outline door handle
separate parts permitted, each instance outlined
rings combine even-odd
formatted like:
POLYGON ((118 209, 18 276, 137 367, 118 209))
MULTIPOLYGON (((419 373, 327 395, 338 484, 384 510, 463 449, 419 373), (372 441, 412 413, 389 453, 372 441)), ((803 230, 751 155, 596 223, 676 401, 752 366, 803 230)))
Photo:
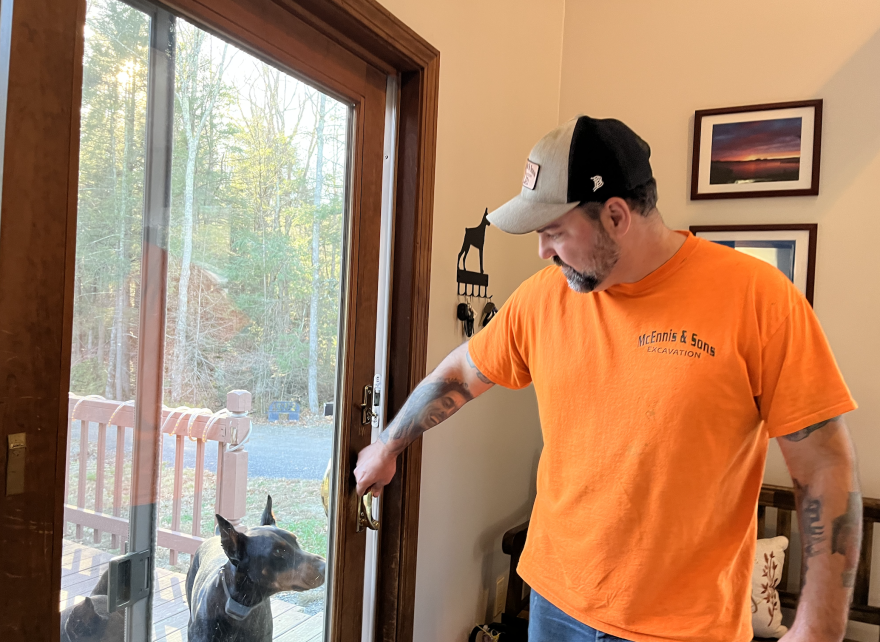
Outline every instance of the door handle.
POLYGON ((358 509, 358 520, 356 532, 361 532, 367 529, 375 530, 379 530, 379 520, 372 517, 372 502, 373 496, 370 490, 362 497, 357 497, 358 509))

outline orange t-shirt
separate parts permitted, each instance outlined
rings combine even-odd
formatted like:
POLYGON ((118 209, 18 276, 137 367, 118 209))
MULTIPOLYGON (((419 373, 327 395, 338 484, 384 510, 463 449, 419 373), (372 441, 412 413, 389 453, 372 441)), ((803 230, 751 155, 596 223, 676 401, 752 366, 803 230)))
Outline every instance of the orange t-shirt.
POLYGON ((570 289, 559 267, 548 267, 522 284, 483 331, 472 339, 468 347, 475 365, 493 382, 512 389, 535 385, 544 441, 537 477, 537 495, 519 571, 524 580, 558 608, 595 629, 636 642, 737 642, 751 640, 750 581, 755 545, 756 511, 769 438, 788 434, 856 408, 817 320, 806 299, 777 268, 726 247, 690 235, 670 261, 637 283, 616 285, 601 293, 582 294, 570 289))

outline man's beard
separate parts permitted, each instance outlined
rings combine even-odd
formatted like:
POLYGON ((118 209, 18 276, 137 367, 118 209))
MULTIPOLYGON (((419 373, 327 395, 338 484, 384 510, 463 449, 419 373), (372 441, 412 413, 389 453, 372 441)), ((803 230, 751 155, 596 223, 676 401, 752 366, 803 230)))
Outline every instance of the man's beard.
POLYGON ((618 261, 620 253, 619 248, 603 228, 597 226, 598 235, 594 244, 593 253, 595 267, 592 271, 584 272, 579 272, 565 263, 556 255, 552 259, 555 264, 560 267, 571 289, 580 293, 589 293, 594 291, 597 286, 606 280, 618 261))

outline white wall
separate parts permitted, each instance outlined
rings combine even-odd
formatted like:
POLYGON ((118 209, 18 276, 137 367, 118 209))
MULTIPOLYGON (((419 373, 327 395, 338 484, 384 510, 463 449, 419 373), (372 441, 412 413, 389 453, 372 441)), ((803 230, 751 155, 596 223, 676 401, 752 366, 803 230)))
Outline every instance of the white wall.
MULTIPOLYGON (((381 0, 388 9, 441 51, 440 92, 428 359, 430 369, 463 340, 456 318, 456 261, 466 227, 477 226, 486 207, 492 209, 518 193, 525 160, 534 143, 557 124, 564 0, 496 0, 431 2, 407 0, 381 0)), ((541 441, 537 409, 532 389, 516 392, 495 388, 424 437, 414 641, 423 642, 465 640, 476 620, 486 621, 486 599, 492 601, 496 577, 505 571, 510 560, 500 552, 503 532, 528 517, 534 496, 534 478, 541 441)), ((518 284, 545 265, 538 257, 535 236, 512 237, 490 226, 485 242, 485 270, 490 276, 490 290, 499 306, 518 284)), ((472 250, 467 267, 476 266, 477 254, 472 250)))

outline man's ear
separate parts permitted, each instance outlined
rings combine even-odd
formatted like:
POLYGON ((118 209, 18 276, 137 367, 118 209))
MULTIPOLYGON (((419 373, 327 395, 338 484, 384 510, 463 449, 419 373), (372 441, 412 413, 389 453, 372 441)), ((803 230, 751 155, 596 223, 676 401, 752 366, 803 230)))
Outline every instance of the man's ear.
POLYGON ((272 500, 271 495, 268 495, 266 505, 261 517, 261 525, 266 526, 276 526, 276 520, 272 508, 272 500))
POLYGON ((240 563, 245 558, 245 553, 247 538, 245 534, 237 531, 230 522, 218 514, 214 516, 216 517, 220 532, 221 544, 223 549, 229 560, 236 564, 240 563))
POLYGON ((612 237, 616 239, 625 235, 628 231, 632 222, 633 213, 625 200, 619 197, 613 197, 605 203, 603 210, 602 222, 606 230, 612 237))

